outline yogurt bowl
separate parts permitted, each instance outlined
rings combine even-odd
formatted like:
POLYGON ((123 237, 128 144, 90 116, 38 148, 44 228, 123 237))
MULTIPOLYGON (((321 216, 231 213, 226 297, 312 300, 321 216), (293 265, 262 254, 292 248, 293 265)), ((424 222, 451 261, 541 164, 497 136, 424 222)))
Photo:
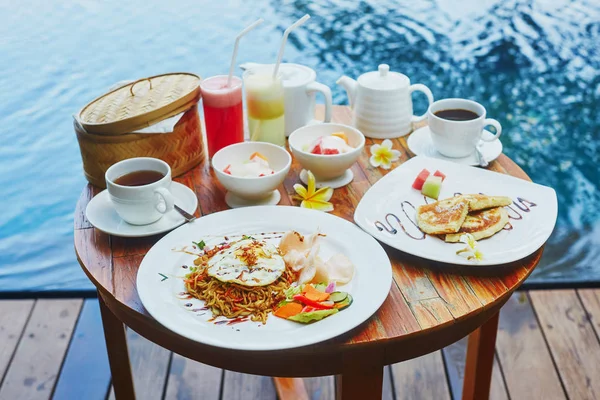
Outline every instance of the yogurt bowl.
POLYGON ((219 181, 228 191, 225 197, 226 203, 233 208, 256 205, 274 205, 279 203, 281 197, 277 188, 284 180, 291 166, 291 156, 283 147, 263 142, 243 142, 230 145, 216 152, 212 159, 212 166, 219 181), (274 171, 270 173, 264 173, 264 176, 236 176, 235 170, 241 168, 227 168, 229 166, 250 160, 251 155, 259 154, 267 160, 268 166, 274 171), (233 171, 229 173, 224 171, 233 171))
POLYGON ((365 145, 365 137, 359 130, 346 125, 335 123, 320 123, 302 127, 294 131, 289 138, 289 147, 295 157, 304 169, 300 175, 302 181, 307 184, 307 169, 313 173, 318 187, 328 186, 334 188, 345 186, 353 180, 353 173, 349 168, 356 162, 365 145), (334 133, 343 133, 348 140, 348 144, 352 149, 346 152, 338 154, 314 154, 310 152, 310 146, 321 137, 328 136, 334 133))

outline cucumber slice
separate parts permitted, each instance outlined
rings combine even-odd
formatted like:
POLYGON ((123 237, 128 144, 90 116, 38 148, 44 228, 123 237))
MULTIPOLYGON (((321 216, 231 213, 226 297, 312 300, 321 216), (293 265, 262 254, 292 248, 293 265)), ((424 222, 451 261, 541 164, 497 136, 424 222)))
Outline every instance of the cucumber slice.
POLYGON ((324 292, 325 292, 326 288, 327 288, 327 284, 321 283, 317 283, 319 284, 314 285, 314 288, 319 291, 324 292))
POLYGON ((331 293, 329 299, 330 300, 336 303, 338 303, 346 299, 349 293, 336 291, 336 292, 331 293))
POLYGON ((335 304, 335 308, 336 308, 341 311, 347 308, 352 304, 353 300, 352 296, 349 294, 348 293, 346 299, 341 302, 335 304))

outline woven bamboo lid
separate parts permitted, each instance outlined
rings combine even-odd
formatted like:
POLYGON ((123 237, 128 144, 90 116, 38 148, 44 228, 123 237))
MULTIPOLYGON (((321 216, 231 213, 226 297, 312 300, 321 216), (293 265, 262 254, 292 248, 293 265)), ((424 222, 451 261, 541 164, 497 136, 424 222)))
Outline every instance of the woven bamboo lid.
POLYGON ((82 108, 78 116, 81 124, 88 133, 111 135, 125 134, 154 124, 160 121, 180 113, 188 109, 197 102, 200 96, 200 79, 197 75, 186 73, 170 73, 141 79, 118 88, 97 98, 82 108))

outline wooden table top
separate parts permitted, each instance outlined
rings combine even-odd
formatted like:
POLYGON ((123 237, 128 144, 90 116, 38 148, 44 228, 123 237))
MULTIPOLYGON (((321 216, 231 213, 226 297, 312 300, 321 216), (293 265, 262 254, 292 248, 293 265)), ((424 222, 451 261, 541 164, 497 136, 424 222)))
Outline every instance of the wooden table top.
MULTIPOLYGON (((394 281, 386 301, 374 316, 351 332, 323 343, 296 349, 265 352, 247 352, 219 349, 190 341, 175 334, 158 324, 145 310, 137 294, 135 282, 138 268, 145 254, 162 235, 143 238, 123 238, 108 235, 92 227, 85 217, 85 209, 88 201, 101 190, 89 185, 83 190, 75 211, 75 247, 80 264, 112 312, 126 324, 148 339, 192 359, 223 368, 241 372, 277 376, 313 376, 337 374, 341 372, 341 363, 354 357, 363 360, 365 355, 376 365, 385 365, 416 357, 441 348, 463 337, 478 327, 498 311, 514 290, 527 278, 539 261, 543 248, 519 262, 495 267, 476 268, 454 266, 421 259, 383 245, 392 262, 394 281)), ((364 193, 385 174, 391 171, 372 167, 369 163, 369 146, 382 141, 367 139, 363 153, 353 166, 354 180, 346 187, 335 189, 331 201, 336 209, 331 213, 352 222, 354 211, 364 193)), ((198 216, 229 209, 224 200, 225 191, 216 178, 207 159, 186 174, 173 180, 186 185, 195 191, 199 200, 198 216)), ((282 196, 280 204, 295 205, 293 185, 299 182, 300 165, 294 161, 287 177, 279 189, 282 196)), ((501 155, 488 169, 528 180, 527 174, 505 155, 501 155)), ((392 169, 412 157, 404 138, 392 140, 394 148, 401 151, 401 159, 393 164, 392 169)), ((348 107, 334 107, 333 122, 351 124, 351 112, 348 107)))

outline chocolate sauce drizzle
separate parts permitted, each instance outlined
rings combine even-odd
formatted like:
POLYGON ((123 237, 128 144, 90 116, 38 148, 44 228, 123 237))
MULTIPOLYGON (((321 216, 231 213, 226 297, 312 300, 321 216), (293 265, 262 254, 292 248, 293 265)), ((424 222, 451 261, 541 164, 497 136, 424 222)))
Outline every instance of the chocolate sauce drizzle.
MULTIPOLYGON (((392 213, 388 213, 385 217, 385 224, 378 220, 374 224, 379 231, 385 231, 393 235, 397 234, 398 230, 393 227, 392 222, 390 222, 389 218, 393 218, 402 229, 405 234, 411 238, 417 240, 422 240, 426 238, 426 234, 421 232, 422 236, 420 237, 414 236, 408 232, 399 217, 392 213)), ((412 207, 413 211, 417 209, 408 201, 403 201, 401 204, 402 211, 412 225, 419 229, 417 223, 411 219, 406 210, 405 207, 406 204, 412 207)))
MULTIPOLYGON (((530 212, 532 207, 536 207, 537 204, 523 198, 517 196, 517 201, 513 201, 513 204, 519 209, 524 212, 530 212)), ((509 219, 519 220, 523 219, 523 215, 515 209, 511 205, 506 207, 511 210, 514 214, 509 213, 509 219)))

